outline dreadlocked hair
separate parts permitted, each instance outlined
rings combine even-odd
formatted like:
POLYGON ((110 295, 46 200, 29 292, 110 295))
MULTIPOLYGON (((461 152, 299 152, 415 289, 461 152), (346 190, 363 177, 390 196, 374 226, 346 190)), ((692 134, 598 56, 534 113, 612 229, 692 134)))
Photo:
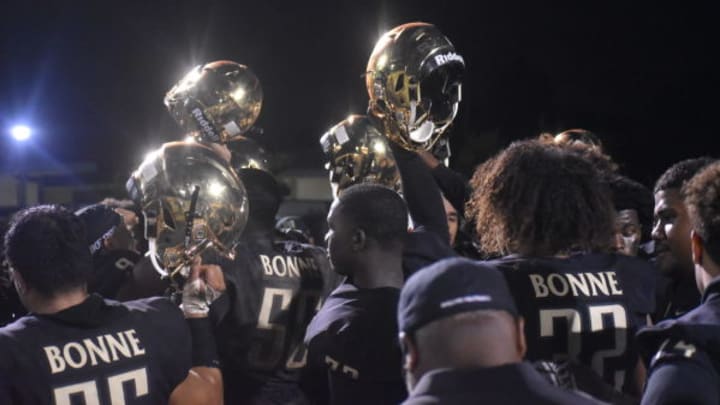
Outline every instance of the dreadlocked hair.
POLYGON ((485 254, 503 254, 516 253, 535 256, 549 256, 567 253, 574 250, 601 251, 608 249, 613 234, 614 212, 611 198, 605 187, 600 181, 598 172, 589 161, 563 147, 533 139, 513 143, 494 157, 477 167, 471 181, 472 195, 466 206, 467 218, 474 218, 481 249, 485 254))

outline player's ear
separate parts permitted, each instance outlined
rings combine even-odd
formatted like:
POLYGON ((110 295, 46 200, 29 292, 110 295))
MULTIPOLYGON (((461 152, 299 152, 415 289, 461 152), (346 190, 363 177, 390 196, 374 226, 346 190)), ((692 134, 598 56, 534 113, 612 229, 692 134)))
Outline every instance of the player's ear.
POLYGON ((417 348, 412 340, 409 335, 404 332, 400 332, 399 337, 401 350, 403 355, 403 367, 406 372, 411 372, 417 367, 418 359, 418 353, 417 348))
POLYGON ((524 331, 524 317, 519 316, 516 323, 517 325, 517 336, 516 341, 518 353, 521 360, 525 357, 527 350, 527 345, 525 336, 524 331))
POLYGON ((352 238, 352 247, 354 251, 359 251, 365 248, 366 240, 367 239, 365 231, 359 228, 354 231, 352 238))
POLYGON ((693 262, 698 265, 702 265, 703 259, 703 252, 704 248, 702 239, 693 229, 691 232, 691 249, 693 262))
POLYGON ((14 286, 19 296, 20 296, 24 295, 27 289, 25 282, 22 277, 17 271, 11 270, 11 279, 14 286))

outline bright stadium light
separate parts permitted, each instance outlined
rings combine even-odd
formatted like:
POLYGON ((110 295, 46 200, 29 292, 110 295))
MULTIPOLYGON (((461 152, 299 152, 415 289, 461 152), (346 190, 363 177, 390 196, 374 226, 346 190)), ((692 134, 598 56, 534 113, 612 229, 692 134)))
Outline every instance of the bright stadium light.
POLYGON ((17 141, 22 142, 27 140, 31 137, 32 133, 31 128, 25 125, 15 125, 10 129, 10 133, 13 138, 17 141))

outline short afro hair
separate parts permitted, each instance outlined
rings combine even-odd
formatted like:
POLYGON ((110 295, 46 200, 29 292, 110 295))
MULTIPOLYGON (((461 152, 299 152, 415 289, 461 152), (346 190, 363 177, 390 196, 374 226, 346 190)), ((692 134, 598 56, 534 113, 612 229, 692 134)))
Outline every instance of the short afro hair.
POLYGON ((362 228, 368 237, 376 240, 383 244, 402 243, 408 232, 408 210, 405 202, 399 194, 390 188, 381 185, 368 183, 362 183, 351 186, 342 191, 338 197, 339 207, 344 217, 357 227, 362 228))
POLYGON ((81 220, 69 210, 59 205, 41 205, 20 211, 12 219, 4 241, 7 260, 12 269, 18 272, 29 287, 46 297, 52 297, 59 293, 85 285, 92 272, 92 261, 84 226, 81 220))
POLYGON ((653 193, 669 189, 682 189, 683 185, 688 181, 704 167, 718 160, 709 157, 701 157, 683 160, 674 164, 663 173, 657 181, 654 187, 653 193))
POLYGON ((650 234, 652 230, 652 224, 654 204, 654 200, 653 195, 649 188, 627 177, 616 174, 608 177, 604 177, 602 181, 607 184, 611 193, 614 207, 616 211, 632 209, 637 212, 639 221, 642 227, 642 240, 646 241, 650 239, 650 234))

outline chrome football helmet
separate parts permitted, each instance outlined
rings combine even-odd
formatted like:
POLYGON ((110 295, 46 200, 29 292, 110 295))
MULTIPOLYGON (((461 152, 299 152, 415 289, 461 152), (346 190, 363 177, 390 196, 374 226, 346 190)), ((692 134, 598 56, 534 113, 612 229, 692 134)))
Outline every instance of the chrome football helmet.
POLYGON ((321 137, 320 142, 326 158, 326 167, 329 171, 331 187, 335 198, 345 189, 355 184, 364 183, 373 183, 382 184, 402 194, 402 183, 399 169, 387 139, 379 131, 368 116, 358 115, 351 115, 345 120, 336 125, 321 137))
POLYGON ((164 99, 165 106, 178 124, 187 132, 201 142, 225 143, 235 139, 241 139, 252 127, 260 114, 263 98, 263 93, 259 80, 247 66, 231 61, 216 61, 196 66, 168 91, 164 99))
POLYGON ((208 248, 212 248, 221 255, 230 258, 234 256, 234 248, 248 220, 248 199, 244 186, 232 169, 209 148, 194 142, 170 142, 152 152, 132 174, 126 186, 131 198, 141 207, 146 223, 146 237, 149 241, 150 257, 156 270, 163 276, 171 278, 177 274, 186 277, 191 261, 208 248))
POLYGON ((383 121, 385 135, 408 150, 429 150, 455 119, 461 98, 461 86, 465 65, 463 57, 457 53, 452 43, 433 25, 420 22, 413 22, 398 26, 385 33, 376 44, 368 62, 366 73, 366 85, 369 96, 369 112, 383 121))

